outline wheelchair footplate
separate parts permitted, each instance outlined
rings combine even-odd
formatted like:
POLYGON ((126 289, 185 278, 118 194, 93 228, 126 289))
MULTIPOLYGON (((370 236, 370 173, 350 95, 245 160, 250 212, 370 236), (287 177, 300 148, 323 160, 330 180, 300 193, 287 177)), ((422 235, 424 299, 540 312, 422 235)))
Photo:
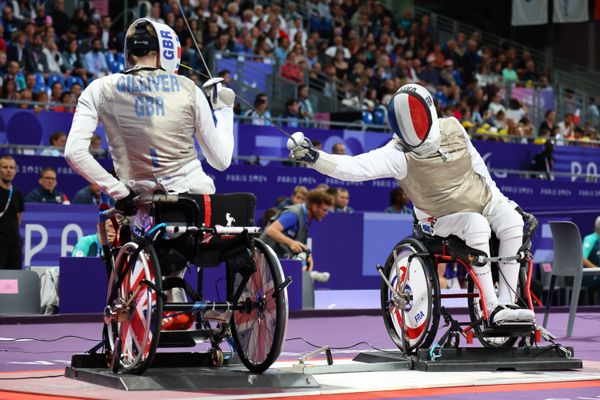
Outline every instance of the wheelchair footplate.
POLYGON ((574 357, 573 347, 565 347, 555 342, 554 337, 542 327, 537 327, 535 323, 509 322, 494 326, 480 332, 473 332, 468 323, 460 323, 454 319, 446 309, 442 306, 442 314, 449 327, 445 334, 428 349, 419 349, 412 364, 415 370, 444 372, 449 371, 539 371, 581 369, 583 365, 582 360, 574 357), (481 337, 490 338, 486 347, 460 347, 460 335, 467 337, 467 342, 472 343, 473 337, 481 337), (522 337, 518 347, 503 347, 506 338, 522 337), (541 346, 537 345, 541 338, 546 339, 551 345, 541 346), (494 338, 499 339, 495 343, 494 338), (467 325, 465 329, 460 328, 467 325))

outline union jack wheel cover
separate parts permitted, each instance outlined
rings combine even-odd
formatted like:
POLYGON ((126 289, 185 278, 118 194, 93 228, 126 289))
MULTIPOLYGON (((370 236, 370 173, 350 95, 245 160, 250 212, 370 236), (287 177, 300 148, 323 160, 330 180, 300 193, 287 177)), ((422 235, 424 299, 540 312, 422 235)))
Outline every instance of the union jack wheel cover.
MULTIPOLYGON (((403 316, 402 310, 390 304, 389 311, 392 323, 399 337, 407 341, 409 346, 416 346, 427 332, 427 327, 431 317, 431 298, 430 285, 427 275, 423 266, 418 258, 413 258, 410 265, 409 279, 405 287, 408 292, 412 294, 412 300, 407 306, 404 311, 405 320, 406 326, 403 335, 403 316)), ((396 274, 396 266, 392 265, 388 278, 392 286, 398 290, 406 276, 409 254, 404 252, 397 255, 397 260, 400 277, 396 274)), ((393 298, 392 291, 388 289, 388 300, 393 298)))
MULTIPOLYGON (((126 370, 135 368, 149 356, 153 335, 151 327, 157 322, 156 309, 156 292, 146 285, 142 285, 141 289, 135 298, 131 302, 131 312, 127 321, 108 324, 110 346, 113 351, 117 334, 120 339, 122 348, 120 362, 121 367, 126 370), (116 332, 112 330, 116 327, 116 332)), ((140 285, 142 280, 147 280, 156 284, 154 273, 149 256, 145 251, 141 251, 128 272, 126 272, 118 291, 116 302, 123 304, 130 300, 132 295, 140 285)), ((123 273, 138 245, 133 242, 128 242, 120 251, 115 264, 123 273)))
MULTIPOLYGON (((252 274, 241 295, 239 302, 246 302, 250 301, 258 303, 258 307, 253 308, 251 312, 234 311, 235 329, 237 333, 240 346, 243 348, 243 352, 249 361, 254 364, 262 364, 268 357, 274 344, 277 319, 277 307, 276 300, 273 296, 275 289, 275 281, 268 263, 266 255, 254 247, 253 258, 257 270, 252 274)), ((238 288, 242 281, 242 276, 236 273, 234 283, 234 288, 238 288)))

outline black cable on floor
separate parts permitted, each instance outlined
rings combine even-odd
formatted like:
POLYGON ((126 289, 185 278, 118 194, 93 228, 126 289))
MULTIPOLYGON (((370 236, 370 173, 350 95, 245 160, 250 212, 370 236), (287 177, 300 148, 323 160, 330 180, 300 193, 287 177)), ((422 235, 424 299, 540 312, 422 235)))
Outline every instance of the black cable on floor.
POLYGON ((59 375, 54 375, 34 376, 30 376, 18 377, 8 378, 0 377, 0 381, 16 380, 35 379, 55 378, 58 377, 64 377, 64 373, 59 375))
POLYGON ((62 340, 68 338, 74 338, 89 341, 98 342, 101 340, 99 339, 95 339, 87 338, 75 335, 66 335, 57 338, 51 339, 28 338, 17 338, 6 340, 0 340, 0 344, 5 343, 7 343, 19 341, 31 341, 48 342, 52 342, 62 340))
MULTIPOLYGON (((394 352, 397 350, 393 350, 391 351, 378 348, 365 341, 361 341, 350 346, 338 347, 330 347, 330 349, 335 350, 344 350, 351 349, 359 345, 363 344, 375 350, 383 352, 394 352)), ((311 346, 315 348, 320 348, 324 346, 322 346, 316 345, 310 342, 303 338, 299 337, 295 337, 293 338, 289 338, 284 341, 289 341, 300 340, 311 346)))

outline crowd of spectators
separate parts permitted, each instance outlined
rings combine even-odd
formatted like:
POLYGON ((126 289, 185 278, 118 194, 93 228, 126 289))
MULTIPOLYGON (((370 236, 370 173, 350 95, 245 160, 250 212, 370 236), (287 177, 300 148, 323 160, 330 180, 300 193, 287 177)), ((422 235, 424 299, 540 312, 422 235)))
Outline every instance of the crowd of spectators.
MULTIPOLYGON (((600 118, 597 101, 591 101, 587 110, 581 110, 585 123, 578 124, 579 114, 569 109, 563 118, 567 127, 533 125, 527 107, 508 95, 507 85, 516 84, 540 88, 549 87, 550 70, 535 63, 531 54, 508 46, 493 48, 483 43, 478 32, 468 35, 461 32, 451 39, 440 42, 428 15, 415 18, 410 11, 396 16, 378 0, 305 0, 284 2, 285 7, 277 1, 182 0, 180 9, 178 1, 153 2, 147 18, 170 25, 178 34, 182 47, 182 64, 192 66, 196 72, 185 68, 179 71, 197 81, 203 79, 196 71, 205 69, 192 40, 192 34, 213 69, 218 59, 230 53, 243 54, 247 59, 277 65, 281 76, 298 85, 295 95, 285 102, 285 112, 277 117, 287 118, 289 127, 309 126, 317 110, 311 99, 311 92, 337 99, 343 104, 363 111, 363 121, 375 124, 385 124, 386 105, 390 97, 402 84, 414 82, 424 85, 433 93, 441 116, 456 116, 470 134, 487 138, 518 134, 530 142, 538 138, 540 143, 547 138, 583 140, 597 140, 600 118), (186 26, 182 11, 187 17, 192 32, 186 26)), ((38 101, 37 105, 3 102, 4 107, 11 106, 71 112, 83 88, 96 77, 123 70, 125 64, 122 53, 123 33, 107 15, 100 15, 85 1, 69 15, 65 13, 64 0, 56 0, 38 3, 27 0, 4 1, 0 31, 0 97, 5 100, 38 101)), ((268 102, 258 98, 254 105, 260 113, 269 113, 268 102)), ((251 124, 270 124, 251 111, 251 124)))

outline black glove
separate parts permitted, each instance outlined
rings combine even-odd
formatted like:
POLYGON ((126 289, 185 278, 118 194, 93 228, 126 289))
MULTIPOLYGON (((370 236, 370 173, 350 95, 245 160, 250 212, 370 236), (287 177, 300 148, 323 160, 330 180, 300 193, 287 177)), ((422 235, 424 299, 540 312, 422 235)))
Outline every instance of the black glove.
POLYGON ((122 199, 116 201, 115 208, 123 213, 124 215, 129 216, 133 215, 137 212, 137 208, 135 204, 134 205, 134 200, 137 196, 135 192, 130 191, 129 195, 122 199))

